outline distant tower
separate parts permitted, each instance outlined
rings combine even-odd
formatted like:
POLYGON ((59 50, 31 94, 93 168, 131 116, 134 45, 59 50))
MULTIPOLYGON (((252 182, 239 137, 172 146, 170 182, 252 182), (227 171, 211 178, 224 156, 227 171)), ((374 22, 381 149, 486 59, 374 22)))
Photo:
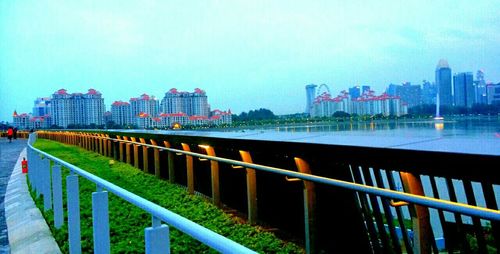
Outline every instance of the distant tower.
POLYGON ((311 114, 311 110, 313 105, 313 102, 315 98, 316 90, 317 85, 311 84, 310 85, 306 85, 305 90, 306 88, 306 108, 305 113, 309 115, 311 114))
POLYGON ((452 89, 451 70, 446 59, 441 59, 438 63, 436 68, 435 75, 437 90, 439 98, 440 104, 450 106, 453 104, 452 89))
POLYGON ((475 102, 479 104, 487 104, 487 98, 486 83, 484 77, 484 71, 482 70, 478 70, 476 76, 476 81, 474 81, 475 89, 475 102))
POLYGON ((355 86, 351 88, 349 88, 349 94, 351 97, 351 99, 355 99, 359 97, 360 97, 361 93, 361 91, 360 86, 355 86))
POLYGON ((475 96, 473 82, 473 74, 470 72, 465 72, 463 73, 458 73, 453 76, 454 88, 454 98, 455 106, 467 107, 470 108, 475 101, 475 96))

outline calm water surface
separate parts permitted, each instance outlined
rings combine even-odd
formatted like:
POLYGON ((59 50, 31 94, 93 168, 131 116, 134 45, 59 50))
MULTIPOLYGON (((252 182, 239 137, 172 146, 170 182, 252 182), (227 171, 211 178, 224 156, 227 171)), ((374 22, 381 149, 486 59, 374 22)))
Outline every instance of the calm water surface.
POLYGON ((361 122, 346 122, 322 124, 307 124, 291 126, 270 126, 246 128, 246 130, 258 130, 294 133, 332 133, 343 135, 368 135, 379 136, 406 137, 410 136, 415 137, 470 137, 482 139, 491 139, 500 138, 500 117, 495 116, 493 117, 469 118, 464 118, 446 119, 440 123, 433 120, 409 120, 387 121, 361 122))

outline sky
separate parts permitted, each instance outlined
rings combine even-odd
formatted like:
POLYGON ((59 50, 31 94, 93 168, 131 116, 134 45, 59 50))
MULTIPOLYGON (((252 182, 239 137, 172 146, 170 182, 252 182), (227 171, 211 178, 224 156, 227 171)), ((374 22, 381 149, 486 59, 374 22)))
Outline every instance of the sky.
POLYGON ((304 111, 306 101, 305 84, 328 84, 333 97, 340 91, 356 85, 371 85, 378 95, 388 84, 409 81, 418 85, 424 79, 433 81, 436 64, 442 58, 447 59, 453 73, 484 69, 486 81, 500 82, 500 7, 498 0, 452 1, 337 1, 333 0, 321 1, 237 1, 208 0, 190 1, 149 0, 133 1, 60 1, 32 0, 14 1, 2 0, 0 4, 0 121, 12 121, 12 112, 31 112, 36 97, 47 97, 63 87, 70 93, 86 92, 90 87, 102 92, 107 110, 112 102, 118 100, 126 101, 145 93, 161 99, 170 88, 192 92, 196 87, 205 90, 212 109, 230 110, 234 113, 267 107, 276 114, 290 114, 304 111))

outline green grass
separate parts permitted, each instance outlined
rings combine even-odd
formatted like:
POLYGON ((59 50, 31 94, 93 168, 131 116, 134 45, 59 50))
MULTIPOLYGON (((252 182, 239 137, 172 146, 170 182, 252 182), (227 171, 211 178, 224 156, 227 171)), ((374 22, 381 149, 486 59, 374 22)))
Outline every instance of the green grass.
MULTIPOLYGON (((39 139, 35 144, 35 147, 81 168, 178 214, 224 236, 260 253, 304 253, 303 249, 295 244, 278 239, 274 234, 264 231, 259 227, 241 223, 234 217, 225 213, 201 197, 190 195, 182 188, 157 178, 153 175, 147 174, 125 163, 116 162, 110 166, 108 158, 81 148, 43 139, 39 139)), ((151 226, 151 216, 140 209, 117 197, 110 193, 109 197, 111 253, 144 253, 144 228, 151 226)), ((93 253, 92 230, 92 216, 91 195, 96 189, 96 185, 80 176, 80 198, 81 220, 82 253, 93 253)), ((213 253, 217 252, 172 227, 170 227, 171 253, 213 253)), ((46 220, 63 253, 68 253, 67 230, 67 223, 60 229, 55 229, 51 210, 43 213, 46 220)), ((66 204, 65 178, 69 173, 67 169, 63 169, 63 188, 64 204, 66 204)), ((43 201, 40 196, 36 201, 38 207, 43 211, 43 201)), ((65 212, 65 222, 68 216, 65 212)))

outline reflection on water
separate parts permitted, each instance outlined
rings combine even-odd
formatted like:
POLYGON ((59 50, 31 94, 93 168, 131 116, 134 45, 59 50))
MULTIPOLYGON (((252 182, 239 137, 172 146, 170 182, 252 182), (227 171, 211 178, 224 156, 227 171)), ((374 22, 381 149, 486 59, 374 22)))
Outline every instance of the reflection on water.
POLYGON ((291 133, 304 132, 308 133, 315 132, 344 132, 341 134, 371 135, 384 136, 420 136, 429 137, 450 136, 496 138, 500 135, 500 117, 493 116, 491 117, 459 118, 451 118, 437 122, 433 119, 427 120, 387 120, 360 122, 353 122, 349 121, 341 122, 317 123, 289 125, 284 126, 282 125, 277 126, 275 125, 250 127, 242 128, 246 130, 271 130, 279 132, 287 132, 291 133))
POLYGON ((436 122, 435 125, 435 129, 438 130, 443 130, 444 128, 444 123, 440 123, 436 122))

